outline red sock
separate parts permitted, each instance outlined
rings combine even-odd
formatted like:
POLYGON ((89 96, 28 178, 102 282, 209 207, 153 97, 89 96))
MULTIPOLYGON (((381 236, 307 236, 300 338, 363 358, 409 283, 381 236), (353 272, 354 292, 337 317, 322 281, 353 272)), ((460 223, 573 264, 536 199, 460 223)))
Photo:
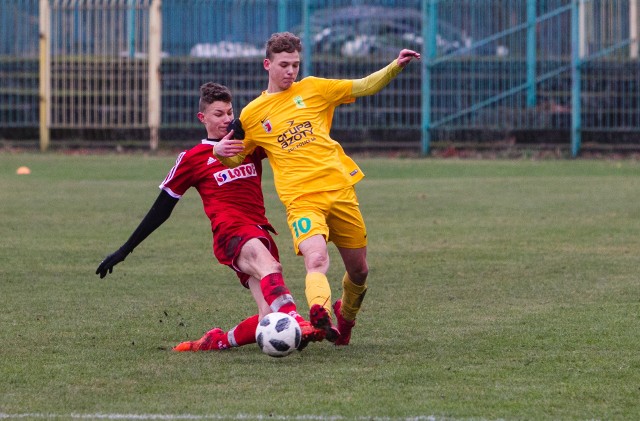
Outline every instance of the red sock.
POLYGON ((256 329, 258 325, 258 314, 256 314, 240 322, 240 323, 230 330, 227 336, 230 346, 235 347, 251 344, 256 342, 255 335, 256 329))
POLYGON ((288 314, 292 312, 297 313, 297 308, 288 288, 285 284, 281 273, 274 273, 264 277, 261 281, 261 287, 264 298, 273 311, 283 312, 288 314))

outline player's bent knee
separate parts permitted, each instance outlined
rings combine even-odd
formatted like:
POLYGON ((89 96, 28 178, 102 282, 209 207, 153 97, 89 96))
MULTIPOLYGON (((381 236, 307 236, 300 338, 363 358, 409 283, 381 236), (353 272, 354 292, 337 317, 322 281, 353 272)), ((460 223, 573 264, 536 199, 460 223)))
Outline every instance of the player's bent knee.
POLYGON ((329 264, 329 256, 326 254, 314 252, 305 257, 305 266, 308 272, 320 272, 324 273, 328 270, 329 264))
POLYGON ((368 276, 368 271, 362 271, 358 272, 348 272, 349 276, 349 277, 353 283, 357 285, 361 285, 365 284, 368 276))
POLYGON ((351 266, 347 268, 347 273, 352 282, 358 285, 362 285, 365 283, 368 276, 369 270, 367 263, 365 261, 355 266, 351 266))

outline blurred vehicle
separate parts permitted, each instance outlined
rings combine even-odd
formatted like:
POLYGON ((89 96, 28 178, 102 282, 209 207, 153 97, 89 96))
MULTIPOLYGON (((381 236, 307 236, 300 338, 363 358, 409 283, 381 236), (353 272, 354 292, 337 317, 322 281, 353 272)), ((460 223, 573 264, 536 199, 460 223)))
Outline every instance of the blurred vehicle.
MULTIPOLYGON (((394 8, 375 6, 353 6, 336 9, 328 9, 315 12, 310 19, 310 34, 313 53, 339 55, 350 57, 363 57, 388 53, 389 55, 397 54, 400 49, 405 48, 422 51, 424 42, 421 31, 422 19, 420 11, 407 8, 394 8)), ((472 40, 460 29, 440 19, 436 39, 437 50, 440 55, 466 51, 471 46, 472 40)), ((293 31, 299 36, 303 35, 304 29, 299 27, 293 31)))
MULTIPOLYGON (((424 41, 422 35, 422 14, 418 9, 360 5, 333 9, 319 10, 311 15, 309 28, 312 50, 316 54, 340 55, 347 57, 365 57, 377 55, 391 56, 403 48, 413 49, 424 53, 424 41)), ((512 53, 504 44, 507 38, 488 37, 485 33, 482 40, 476 40, 464 29, 454 25, 443 19, 438 19, 436 37, 437 56, 450 55, 479 55, 505 57, 512 53)), ((293 30, 299 37, 305 33, 304 28, 299 27, 293 30)))
POLYGON ((226 58, 249 57, 264 56, 264 51, 249 43, 222 41, 217 43, 198 43, 193 46, 190 51, 190 56, 200 58, 226 58))

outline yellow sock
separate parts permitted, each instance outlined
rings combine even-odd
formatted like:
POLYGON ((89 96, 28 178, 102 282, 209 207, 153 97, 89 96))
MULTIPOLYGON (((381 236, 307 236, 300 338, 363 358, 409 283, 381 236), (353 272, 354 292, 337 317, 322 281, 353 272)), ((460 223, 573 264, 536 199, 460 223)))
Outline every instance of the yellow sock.
POLYGON ((306 285, 305 292, 309 307, 310 307, 314 304, 318 304, 324 307, 331 316, 331 289, 327 278, 323 273, 317 272, 311 272, 306 274, 305 285, 306 285))
POLYGON ((367 284, 359 285, 353 283, 346 272, 342 281, 343 288, 341 312, 343 318, 350 321, 355 320, 356 316, 360 309, 367 290, 367 284))

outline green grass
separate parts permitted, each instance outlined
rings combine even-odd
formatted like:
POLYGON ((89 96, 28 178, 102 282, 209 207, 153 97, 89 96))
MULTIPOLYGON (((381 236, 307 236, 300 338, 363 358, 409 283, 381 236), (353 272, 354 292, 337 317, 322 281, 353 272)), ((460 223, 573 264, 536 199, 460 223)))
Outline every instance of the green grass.
MULTIPOLYGON (((172 353, 169 348, 183 340, 196 338, 214 325, 227 329, 256 310, 249 293, 240 287, 233 273, 213 260, 209 225, 195 190, 185 196, 170 219, 104 280, 93 274, 99 262, 128 238, 158 194, 157 187, 173 163, 175 156, 24 154, 0 154, 0 418, 239 419, 450 419, 454 420, 541 419, 636 419, 640 418, 640 289, 637 282, 640 263, 640 164, 636 161, 477 161, 362 158, 358 160, 368 177, 356 188, 369 230, 370 287, 350 347, 336 348, 327 343, 313 344, 285 359, 270 359, 253 346, 217 353, 172 353), (17 176, 14 171, 21 165, 29 165, 33 174, 17 176)), ((264 182, 269 216, 276 227, 286 280, 305 312, 303 260, 294 256, 284 214, 267 171, 264 182)), ((330 275, 336 299, 343 270, 333 247, 330 275)))

